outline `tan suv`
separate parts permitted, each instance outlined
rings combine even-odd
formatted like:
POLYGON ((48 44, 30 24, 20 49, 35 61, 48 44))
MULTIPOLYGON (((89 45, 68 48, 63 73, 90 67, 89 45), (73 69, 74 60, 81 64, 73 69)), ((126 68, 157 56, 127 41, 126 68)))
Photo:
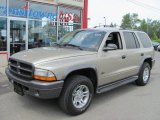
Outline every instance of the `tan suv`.
POLYGON ((14 91, 22 96, 26 94, 31 95, 35 97, 44 99, 59 98, 58 100, 61 108, 67 113, 73 115, 77 115, 83 113, 89 106, 93 98, 94 94, 99 94, 129 83, 135 81, 138 85, 143 86, 147 84, 150 78, 150 71, 154 64, 154 50, 151 43, 150 39, 146 33, 138 31, 115 29, 99 29, 83 29, 74 31, 66 35, 51 47, 37 48, 26 51, 18 52, 20 53, 15 54, 9 58, 8 68, 6 68, 6 73, 8 77, 10 82, 14 85, 14 91))

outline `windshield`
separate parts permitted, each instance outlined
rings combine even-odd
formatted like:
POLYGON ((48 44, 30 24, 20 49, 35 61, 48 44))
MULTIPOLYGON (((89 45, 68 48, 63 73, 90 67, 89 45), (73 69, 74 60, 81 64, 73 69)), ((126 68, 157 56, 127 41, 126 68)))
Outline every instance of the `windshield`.
POLYGON ((103 39, 106 32, 102 31, 92 30, 80 30, 78 31, 74 31, 67 34, 63 37, 62 37, 58 43, 59 45, 63 46, 67 46, 78 47, 82 49, 91 50, 97 51, 103 39))

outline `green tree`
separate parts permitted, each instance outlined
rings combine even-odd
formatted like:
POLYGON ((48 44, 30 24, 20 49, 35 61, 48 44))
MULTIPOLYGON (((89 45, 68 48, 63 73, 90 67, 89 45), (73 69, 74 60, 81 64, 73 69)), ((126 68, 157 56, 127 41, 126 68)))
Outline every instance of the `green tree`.
POLYGON ((131 28, 131 20, 130 13, 129 13, 125 15, 124 14, 122 21, 121 27, 124 28, 131 28))
POLYGON ((132 29, 137 29, 138 28, 138 24, 139 24, 141 20, 138 18, 138 14, 134 13, 131 15, 131 23, 132 29))
POLYGON ((110 27, 117 27, 116 23, 113 24, 111 21, 110 27))
POLYGON ((117 27, 117 26, 116 22, 113 26, 116 27, 117 27))
POLYGON ((134 13, 133 14, 127 13, 129 14, 124 15, 122 21, 121 27, 124 28, 133 29, 137 29, 138 27, 139 22, 140 24, 140 19, 138 18, 138 14, 134 13))
POLYGON ((151 39, 152 37, 155 38, 155 36, 160 37, 160 22, 156 20, 153 20, 150 24, 149 30, 151 31, 149 32, 150 34, 151 39))
POLYGON ((142 20, 141 21, 139 29, 147 33, 148 30, 146 29, 148 29, 147 26, 148 28, 146 20, 144 19, 142 20))
POLYGON ((158 38, 155 32, 154 31, 152 39, 154 40, 158 40, 158 38))
POLYGON ((157 20, 147 19, 148 20, 144 19, 140 20, 138 17, 138 14, 134 13, 133 14, 127 13, 129 14, 124 15, 122 21, 121 27, 124 28, 133 29, 137 29, 145 32, 148 33, 148 34, 152 40, 154 40, 158 42, 160 42, 160 21, 157 20))
POLYGON ((113 22, 112 24, 111 22, 110 27, 114 27, 113 22))

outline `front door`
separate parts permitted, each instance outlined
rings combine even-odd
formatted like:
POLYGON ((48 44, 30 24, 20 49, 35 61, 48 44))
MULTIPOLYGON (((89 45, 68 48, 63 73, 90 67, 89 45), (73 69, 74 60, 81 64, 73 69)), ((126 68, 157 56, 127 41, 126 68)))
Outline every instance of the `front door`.
POLYGON ((9 34, 10 44, 10 55, 11 55, 15 53, 19 52, 26 49, 27 43, 27 32, 26 25, 27 27, 26 22, 27 21, 23 20, 10 19, 10 27, 9 32, 10 30, 9 34))
POLYGON ((126 56, 125 52, 124 47, 122 44, 122 41, 121 36, 119 32, 113 32, 109 34, 105 43, 104 48, 106 47, 107 49, 109 46, 113 46, 116 48, 111 50, 106 51, 102 51, 100 57, 99 68, 100 66, 100 77, 101 81, 100 81, 99 85, 102 85, 114 82, 118 80, 120 80, 126 77, 126 56))
POLYGON ((126 59, 122 58, 123 55, 125 55, 125 51, 123 50, 115 50, 111 51, 103 52, 100 57, 100 63, 99 61, 100 69, 100 75, 101 73, 100 77, 101 81, 100 81, 99 85, 102 85, 114 82, 118 80, 120 80, 126 77, 126 68, 125 63, 126 65, 126 59))

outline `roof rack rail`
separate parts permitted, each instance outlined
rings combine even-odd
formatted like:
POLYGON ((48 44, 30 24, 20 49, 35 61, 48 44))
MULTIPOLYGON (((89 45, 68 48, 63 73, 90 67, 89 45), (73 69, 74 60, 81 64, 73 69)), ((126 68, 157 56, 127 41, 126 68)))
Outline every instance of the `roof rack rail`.
POLYGON ((115 27, 112 27, 108 25, 104 25, 100 26, 96 26, 92 28, 97 28, 111 30, 116 30, 114 29, 119 30, 124 30, 137 31, 141 31, 143 30, 136 29, 124 28, 119 26, 115 27))
POLYGON ((113 27, 106 25, 108 26, 102 25, 104 26, 96 26, 92 28, 94 28, 107 29, 115 29, 119 30, 119 28, 117 27, 113 27))
POLYGON ((136 29, 125 28, 121 28, 118 30, 129 30, 136 31, 140 31, 142 30, 136 29))

